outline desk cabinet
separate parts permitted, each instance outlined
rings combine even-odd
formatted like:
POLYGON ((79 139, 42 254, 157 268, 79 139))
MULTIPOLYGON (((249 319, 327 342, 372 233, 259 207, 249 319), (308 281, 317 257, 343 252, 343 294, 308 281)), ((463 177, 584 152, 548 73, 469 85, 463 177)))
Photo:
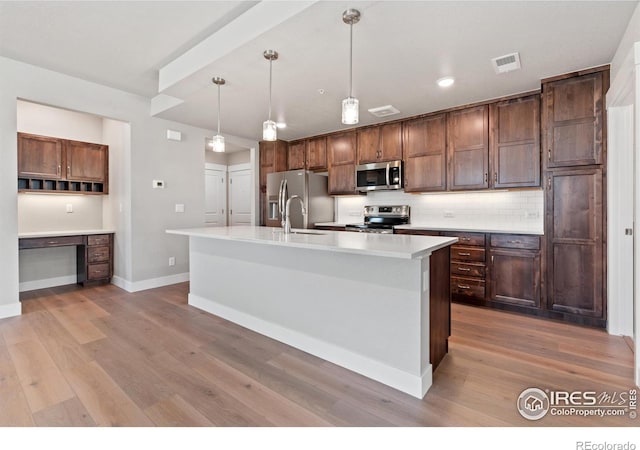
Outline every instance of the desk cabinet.
POLYGON ((28 249, 70 246, 76 246, 77 283, 83 285, 95 282, 104 282, 108 283, 113 275, 113 245, 114 237, 113 233, 99 234, 22 238, 19 239, 19 249, 28 249))

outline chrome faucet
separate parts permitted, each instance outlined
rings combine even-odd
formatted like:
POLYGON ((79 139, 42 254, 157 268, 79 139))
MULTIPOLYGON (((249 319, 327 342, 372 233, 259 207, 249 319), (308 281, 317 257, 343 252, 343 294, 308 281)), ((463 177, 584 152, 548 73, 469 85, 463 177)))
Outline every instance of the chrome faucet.
POLYGON ((284 223, 283 228, 284 233, 286 234, 291 232, 290 211, 290 204, 293 199, 297 199, 300 201, 302 209, 302 213, 305 217, 307 213, 304 203, 303 199, 297 195, 293 195, 286 201, 285 210, 285 219, 284 223))

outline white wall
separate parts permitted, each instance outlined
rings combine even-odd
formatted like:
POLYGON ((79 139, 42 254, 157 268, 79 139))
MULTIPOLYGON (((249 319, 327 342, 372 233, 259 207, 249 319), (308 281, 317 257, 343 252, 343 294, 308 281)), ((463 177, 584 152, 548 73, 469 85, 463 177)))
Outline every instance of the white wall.
POLYGON ((384 191, 372 192, 365 196, 347 197, 336 197, 336 223, 355 223, 363 220, 362 210, 364 205, 409 205, 411 209, 411 224, 437 228, 491 230, 515 232, 544 233, 544 191, 538 190, 473 192, 459 193, 436 193, 423 195, 407 194, 403 192, 384 191))
POLYGON ((130 171, 129 181, 122 182, 122 209, 118 203, 110 220, 123 224, 127 229, 118 229, 119 234, 129 235, 130 247, 124 246, 122 257, 131 263, 130 274, 116 280, 120 285, 132 290, 164 284, 186 278, 188 270, 188 244, 186 239, 164 234, 165 228, 203 226, 204 194, 204 183, 202 172, 204 166, 203 143, 211 131, 149 117, 150 101, 146 98, 5 58, 0 58, 0 153, 3 163, 0 167, 0 245, 4 252, 0 261, 0 317, 19 313, 18 292, 18 224, 16 178, 17 168, 17 100, 19 99, 127 122, 130 127, 129 154, 125 156, 124 167, 130 171), (175 142, 166 140, 166 128, 183 131, 183 141, 175 142), (152 179, 164 179, 167 187, 163 190, 151 190, 152 179), (174 205, 179 202, 185 204, 185 214, 174 213, 174 205), (176 256, 176 266, 168 267, 168 256, 176 256))
POLYGON ((622 70, 622 66, 625 64, 624 61, 632 48, 635 42, 640 41, 640 5, 639 3, 631 17, 629 23, 616 51, 611 63, 611 80, 614 80, 616 75, 622 70))

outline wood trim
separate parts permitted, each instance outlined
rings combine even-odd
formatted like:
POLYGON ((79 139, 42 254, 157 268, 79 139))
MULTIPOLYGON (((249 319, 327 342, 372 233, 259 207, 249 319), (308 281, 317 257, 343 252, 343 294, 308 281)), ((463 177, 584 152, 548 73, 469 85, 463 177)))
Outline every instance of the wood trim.
POLYGON ((581 70, 550 77, 541 80, 542 87, 542 91, 544 91, 544 84, 560 80, 581 76, 598 72, 607 72, 610 68, 610 64, 605 64, 607 65, 603 65, 581 70))

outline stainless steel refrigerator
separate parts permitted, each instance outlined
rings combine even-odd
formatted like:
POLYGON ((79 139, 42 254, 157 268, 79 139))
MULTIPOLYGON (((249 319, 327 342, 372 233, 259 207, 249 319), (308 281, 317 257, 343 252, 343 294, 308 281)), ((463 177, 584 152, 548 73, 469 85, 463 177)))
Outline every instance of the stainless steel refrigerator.
POLYGON ((313 228, 315 223, 324 222, 332 222, 334 218, 334 198, 328 195, 327 184, 328 180, 327 176, 303 170, 290 171, 267 174, 267 192, 266 198, 267 204, 265 225, 273 227, 280 227, 283 219, 285 202, 294 195, 300 196, 308 213, 303 217, 301 203, 297 200, 290 202, 290 218, 292 228, 313 228))

